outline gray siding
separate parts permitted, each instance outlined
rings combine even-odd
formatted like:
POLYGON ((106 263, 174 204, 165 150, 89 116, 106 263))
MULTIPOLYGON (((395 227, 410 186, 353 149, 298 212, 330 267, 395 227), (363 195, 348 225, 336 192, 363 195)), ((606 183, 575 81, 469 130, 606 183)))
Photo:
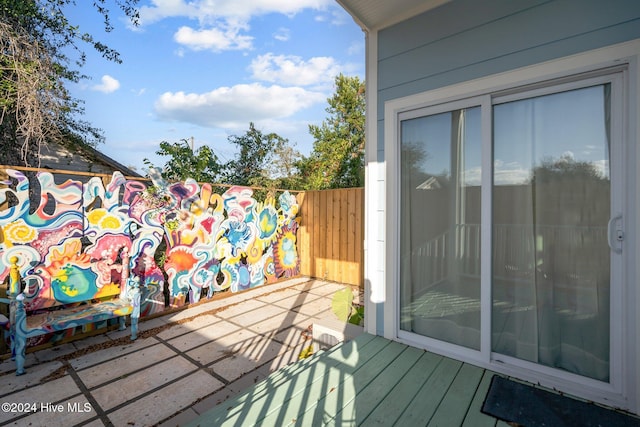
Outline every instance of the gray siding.
POLYGON ((640 0, 490 0, 455 0, 438 8, 381 31, 378 40, 378 120, 384 117, 384 101, 538 63, 617 43, 640 38, 640 0))

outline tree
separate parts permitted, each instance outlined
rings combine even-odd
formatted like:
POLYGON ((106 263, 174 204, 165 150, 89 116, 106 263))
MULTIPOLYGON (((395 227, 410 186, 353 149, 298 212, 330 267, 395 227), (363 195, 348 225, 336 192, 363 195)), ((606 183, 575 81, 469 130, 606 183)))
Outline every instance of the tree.
POLYGON ((302 180, 297 166, 302 159, 301 153, 288 143, 288 140, 284 140, 284 144, 274 147, 271 160, 267 165, 262 181, 256 185, 263 187, 285 189, 291 190, 303 188, 302 180))
POLYGON ((563 155, 558 158, 546 157, 542 159, 540 164, 534 168, 531 174, 530 180, 532 184, 538 184, 557 183, 562 181, 587 182, 608 182, 609 178, 596 168, 595 164, 585 161, 577 161, 570 155, 563 155))
POLYGON ((364 185, 364 172, 365 84, 357 77, 350 77, 340 74, 335 79, 335 94, 327 100, 329 104, 325 111, 330 115, 323 122, 321 126, 310 125, 309 130, 314 139, 313 149, 309 157, 304 159, 298 164, 307 189, 319 189, 357 187, 364 185))
MULTIPOLYGON (((79 81, 87 77, 72 67, 82 68, 86 59, 82 46, 87 44, 100 53, 105 59, 119 63, 121 59, 118 53, 68 21, 64 14, 64 8, 75 5, 75 0, 0 0, 0 88, 0 147, 8 163, 31 165, 38 165, 40 146, 53 140, 64 144, 70 140, 94 146, 104 139, 100 130, 77 118, 83 113, 80 100, 71 98, 65 87, 66 83, 79 81), (69 54, 77 55, 73 62, 69 54)), ((136 25, 138 17, 136 6, 139 0, 110 0, 136 25)), ((104 18, 104 28, 106 32, 113 30, 110 20, 109 0, 94 0, 93 5, 104 18)))
POLYGON ((182 139, 181 141, 173 143, 162 141, 160 144, 160 149, 155 153, 161 156, 169 156, 170 158, 164 166, 160 168, 153 165, 146 157, 143 162, 149 167, 159 170, 163 178, 169 181, 183 181, 189 177, 199 182, 215 183, 219 180, 221 169, 218 158, 210 147, 203 146, 194 151, 186 139, 182 139))
POLYGON ((227 163, 224 168, 224 177, 226 182, 230 184, 250 186, 262 186, 268 176, 269 165, 273 162, 275 155, 274 153, 286 146, 288 141, 275 133, 264 134, 263 132, 255 128, 254 122, 249 124, 249 130, 242 136, 232 135, 227 140, 238 147, 238 152, 235 158, 227 163))

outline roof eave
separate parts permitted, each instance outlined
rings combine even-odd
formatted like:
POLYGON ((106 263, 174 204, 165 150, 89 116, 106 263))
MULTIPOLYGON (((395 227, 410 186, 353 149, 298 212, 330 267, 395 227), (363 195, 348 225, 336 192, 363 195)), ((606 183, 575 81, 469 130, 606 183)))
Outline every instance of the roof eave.
POLYGON ((367 0, 365 7, 362 0, 336 0, 337 3, 347 11, 361 28, 366 31, 379 30, 398 23, 445 4, 452 0, 395 0, 393 3, 393 12, 385 7, 389 4, 387 0, 367 0))

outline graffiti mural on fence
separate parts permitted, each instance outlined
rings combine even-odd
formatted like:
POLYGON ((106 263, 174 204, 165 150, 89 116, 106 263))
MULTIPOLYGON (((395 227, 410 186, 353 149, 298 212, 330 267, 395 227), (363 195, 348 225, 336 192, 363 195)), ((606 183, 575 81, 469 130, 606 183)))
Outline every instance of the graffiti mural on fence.
POLYGON ((27 308, 31 310, 46 306, 56 300, 71 303, 118 293, 120 289, 122 251, 126 249, 130 256, 129 267, 131 280, 139 280, 142 295, 141 316, 157 313, 169 307, 177 307, 212 296, 214 292, 228 290, 235 292, 300 274, 296 238, 298 205, 295 197, 286 191, 277 197, 270 194, 262 201, 255 200, 252 188, 233 186, 221 194, 215 193, 210 184, 201 184, 189 179, 182 183, 166 183, 158 174, 152 173, 152 185, 126 179, 116 171, 107 185, 97 176, 84 183, 72 180, 56 185, 53 174, 46 172, 37 173, 40 201, 38 206, 31 207, 29 179, 19 171, 7 169, 8 180, 0 191, 0 232, 0 280, 4 281, 10 270, 10 258, 17 255, 21 274, 24 279, 27 308), (56 298, 42 298, 45 294, 56 298))

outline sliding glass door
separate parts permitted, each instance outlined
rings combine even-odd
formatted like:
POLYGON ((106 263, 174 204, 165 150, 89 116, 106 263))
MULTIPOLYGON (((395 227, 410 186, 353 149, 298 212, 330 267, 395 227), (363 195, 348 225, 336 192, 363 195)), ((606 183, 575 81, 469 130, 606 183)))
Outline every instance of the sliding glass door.
POLYGON ((493 184, 492 341, 491 351, 607 382, 609 378, 610 288, 610 250, 607 240, 607 224, 612 216, 610 158, 611 87, 608 83, 540 96, 525 92, 512 101, 497 100, 493 108, 493 141, 494 159, 493 184))
POLYGON ((622 213, 621 126, 623 113, 621 72, 597 74, 434 105, 400 113, 398 124, 400 152, 398 329, 400 338, 424 342, 437 349, 440 342, 448 354, 459 354, 486 364, 496 361, 548 373, 561 372, 608 384, 612 383, 612 358, 621 352, 620 314, 612 309, 612 300, 621 294, 622 213))
POLYGON ((401 128, 401 146, 402 182, 401 203, 403 224, 401 240, 401 328, 429 337, 480 350, 480 267, 479 258, 480 230, 480 107, 470 107, 403 120, 401 128))

